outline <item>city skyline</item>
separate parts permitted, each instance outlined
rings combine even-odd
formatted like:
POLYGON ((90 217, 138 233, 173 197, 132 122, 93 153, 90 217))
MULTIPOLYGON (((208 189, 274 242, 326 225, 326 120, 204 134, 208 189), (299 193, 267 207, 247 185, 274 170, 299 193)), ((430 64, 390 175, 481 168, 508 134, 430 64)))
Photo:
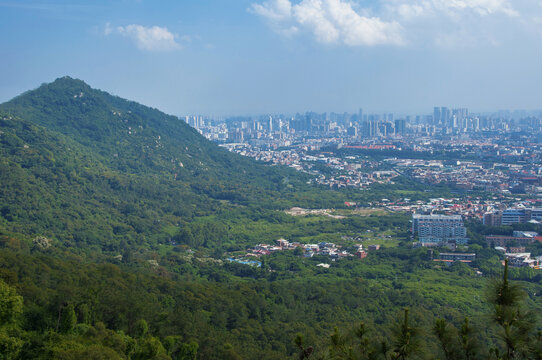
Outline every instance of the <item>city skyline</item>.
POLYGON ((536 0, 454 1, 430 0, 415 4, 402 0, 349 1, 345 0, 243 0, 226 3, 215 0, 203 2, 151 2, 143 0, 101 1, 24 1, 0 3, 2 60, 0 102, 6 101, 28 89, 66 75, 82 79, 94 87, 158 108, 172 114, 212 114, 220 116, 316 111, 355 112, 360 106, 370 112, 424 113, 437 104, 469 108, 476 112, 490 112, 502 109, 540 109, 541 90, 538 85, 542 79, 537 60, 542 56, 542 5, 536 0))
MULTIPOLYGON (((439 119, 436 110, 449 112, 445 117, 449 118, 455 114, 460 113, 462 117, 482 117, 501 118, 505 120, 515 119, 519 119, 532 116, 537 117, 542 116, 542 109, 497 109, 492 111, 480 112, 464 107, 460 106, 455 107, 438 105, 417 113, 405 113, 382 110, 383 111, 367 111, 362 108, 358 108, 357 111, 313 111, 309 110, 305 111, 298 111, 290 113, 286 112, 264 113, 222 115, 218 115, 203 113, 192 113, 176 114, 180 119, 199 117, 207 119, 218 120, 222 121, 232 119, 256 120, 265 117, 269 117, 289 119, 310 114, 311 115, 325 116, 328 120, 338 117, 349 117, 363 114, 364 115, 356 120, 360 122, 369 120, 369 117, 385 120, 387 116, 414 121, 419 123, 428 122, 432 123, 432 119, 439 119)), ((435 125, 447 120, 436 120, 435 125)))

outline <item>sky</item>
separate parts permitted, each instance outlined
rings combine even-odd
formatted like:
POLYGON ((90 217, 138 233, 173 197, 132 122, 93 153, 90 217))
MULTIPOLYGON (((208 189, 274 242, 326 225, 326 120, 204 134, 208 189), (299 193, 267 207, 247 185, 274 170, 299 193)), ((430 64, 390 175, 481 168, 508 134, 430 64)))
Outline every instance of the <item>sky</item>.
POLYGON ((405 114, 431 114, 433 106, 467 107, 476 113, 504 109, 542 109, 542 0, 188 0, 107 0, 77 1, 0 0, 0 102, 6 101, 23 92, 66 75, 81 79, 93 87, 177 115, 199 114, 217 116, 293 113, 306 111, 329 112, 390 112, 405 114))

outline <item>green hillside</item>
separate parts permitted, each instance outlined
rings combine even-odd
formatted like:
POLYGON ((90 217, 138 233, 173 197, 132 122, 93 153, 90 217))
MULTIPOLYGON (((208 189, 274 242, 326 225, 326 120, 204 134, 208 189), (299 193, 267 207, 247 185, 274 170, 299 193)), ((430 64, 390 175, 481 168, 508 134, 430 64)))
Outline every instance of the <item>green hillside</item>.
MULTIPOLYGON (((1 111, 13 115, 49 130, 62 134, 84 146, 90 151, 103 156, 100 160, 108 168, 130 174, 160 174, 173 179, 176 173, 178 180, 189 180, 194 183, 215 180, 213 176, 222 176, 221 182, 230 183, 239 182, 239 186, 249 184, 256 178, 261 181, 265 178, 259 175, 265 168, 259 165, 251 169, 255 164, 250 160, 231 154, 208 141, 195 130, 174 116, 167 115, 157 110, 91 88, 82 81, 66 77, 44 85, 35 90, 27 92, 0 106, 1 111)), ((269 182, 262 182, 262 186, 269 186, 269 182)))
POLYGON ((0 179, 3 185, 0 190, 0 228, 22 234, 51 236, 67 245, 117 252, 121 242, 131 245, 164 243, 177 233, 176 229, 196 217, 210 215, 242 207, 280 209, 293 206, 339 205, 343 199, 330 192, 317 192, 308 186, 304 175, 287 168, 271 167, 229 152, 210 142, 178 118, 91 88, 82 81, 65 77, 23 94, 0 106, 0 179))

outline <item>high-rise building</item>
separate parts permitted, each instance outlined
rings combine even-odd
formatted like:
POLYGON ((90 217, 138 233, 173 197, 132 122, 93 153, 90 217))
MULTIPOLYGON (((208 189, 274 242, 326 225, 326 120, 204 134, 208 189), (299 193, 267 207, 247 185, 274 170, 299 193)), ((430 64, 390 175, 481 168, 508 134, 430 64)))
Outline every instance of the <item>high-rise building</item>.
POLYGON ((441 108, 437 107, 434 107, 433 119, 433 123, 434 125, 438 125, 441 124, 441 108))
POLYGON ((395 134, 397 135, 401 135, 405 134, 406 122, 406 120, 404 119, 396 119, 395 122, 395 134))
POLYGON ((413 233, 417 233, 420 242, 425 243, 455 242, 457 244, 464 244, 468 243, 468 239, 466 236, 466 228, 460 215, 428 215, 414 214, 412 221, 412 229, 413 233))
POLYGON ((451 110, 446 107, 441 107, 441 115, 440 119, 441 119, 440 125, 448 127, 452 127, 450 123, 451 119, 451 110))
POLYGON ((356 137, 357 135, 357 128, 355 126, 351 126, 347 128, 347 135, 349 136, 356 137))
POLYGON ((369 137, 374 137, 379 135, 379 121, 377 118, 373 118, 369 120, 369 137))
POLYGON ((530 219, 531 213, 530 209, 516 209, 510 208, 503 211, 501 217, 501 225, 507 225, 519 223, 526 223, 530 219))
POLYGON ((392 123, 390 122, 382 122, 380 128, 380 133, 384 136, 394 135, 394 127, 392 123))
POLYGON ((272 116, 269 116, 268 121, 268 130, 270 134, 273 130, 273 120, 272 116))

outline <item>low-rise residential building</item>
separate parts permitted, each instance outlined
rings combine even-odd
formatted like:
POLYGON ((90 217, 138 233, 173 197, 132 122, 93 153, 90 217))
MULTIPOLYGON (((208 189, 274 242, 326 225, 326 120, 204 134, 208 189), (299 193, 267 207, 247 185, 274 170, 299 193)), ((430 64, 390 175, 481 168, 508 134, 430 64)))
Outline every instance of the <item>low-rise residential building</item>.
POLYGON ((366 258, 368 253, 363 250, 358 250, 355 254, 355 256, 361 259, 366 258))
POLYGON ((509 266, 514 267, 529 267, 539 269, 540 267, 540 258, 531 258, 531 253, 506 253, 505 255, 508 260, 509 266))
POLYGON ((498 235, 489 235, 485 237, 485 239, 489 247, 492 248, 499 247, 508 248, 516 246, 525 246, 532 243, 536 241, 537 233, 533 232, 529 232, 515 231, 512 236, 498 235))
POLYGON ((440 253, 438 259, 435 260, 439 261, 452 262, 458 261, 465 262, 469 263, 475 260, 477 254, 473 253, 440 253))

